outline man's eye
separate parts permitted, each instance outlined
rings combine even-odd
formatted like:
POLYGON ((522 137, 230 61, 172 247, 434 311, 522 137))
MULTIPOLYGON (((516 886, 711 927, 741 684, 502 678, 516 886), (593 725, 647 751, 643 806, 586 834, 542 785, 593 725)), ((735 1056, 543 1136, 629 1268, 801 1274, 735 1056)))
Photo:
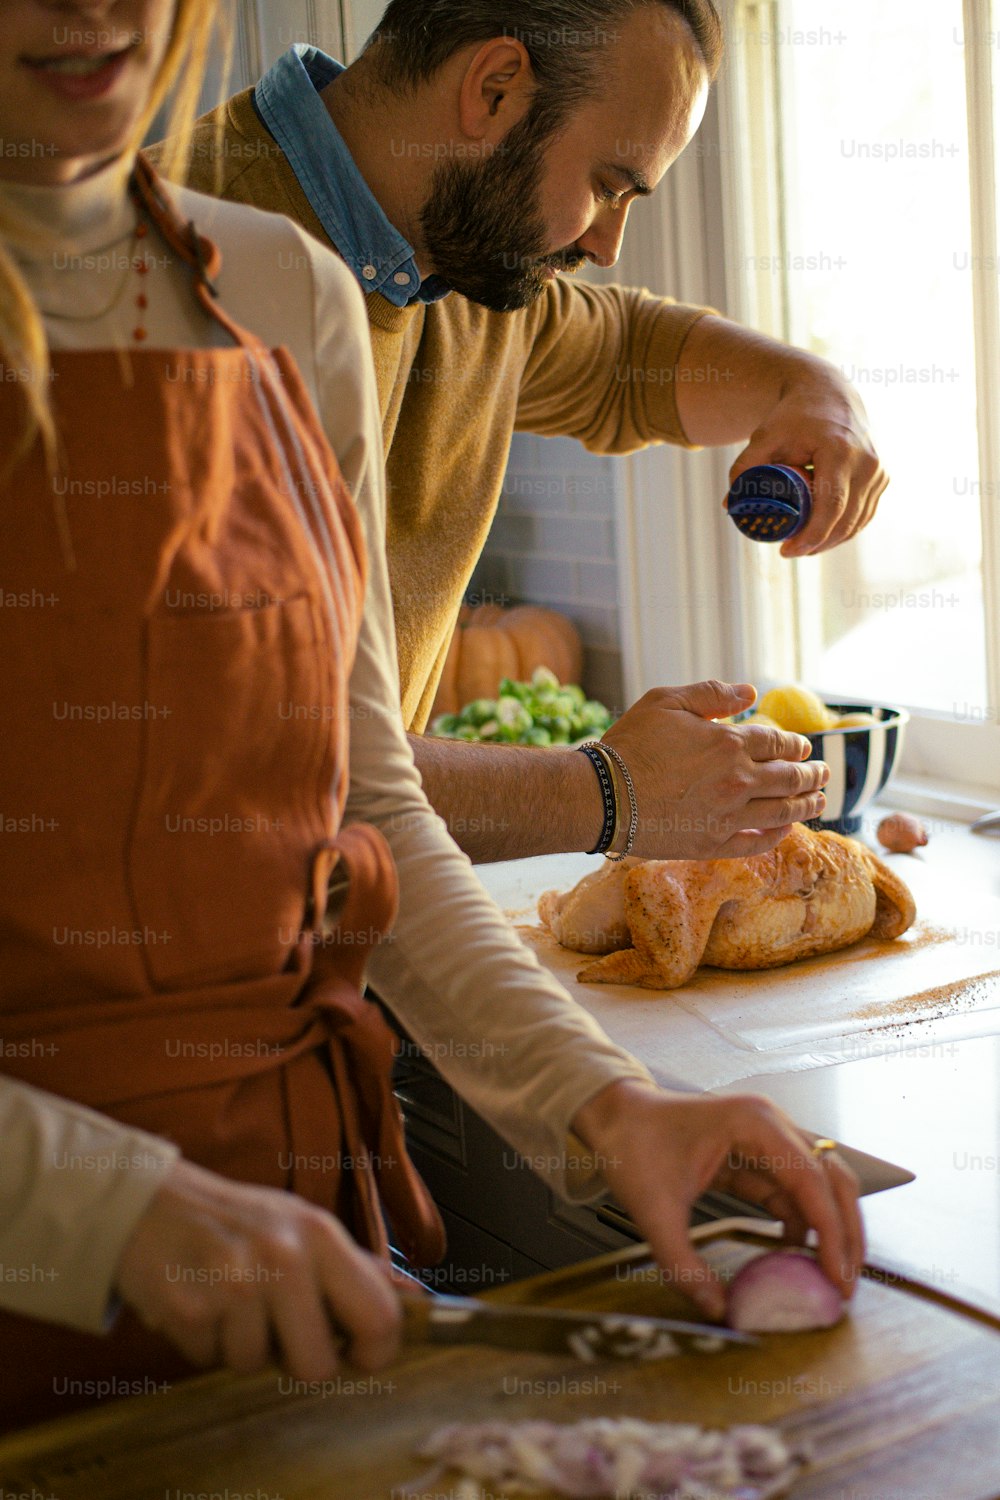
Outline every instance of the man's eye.
POLYGON ((619 205, 624 195, 606 186, 601 186, 597 195, 598 201, 615 206, 619 205))

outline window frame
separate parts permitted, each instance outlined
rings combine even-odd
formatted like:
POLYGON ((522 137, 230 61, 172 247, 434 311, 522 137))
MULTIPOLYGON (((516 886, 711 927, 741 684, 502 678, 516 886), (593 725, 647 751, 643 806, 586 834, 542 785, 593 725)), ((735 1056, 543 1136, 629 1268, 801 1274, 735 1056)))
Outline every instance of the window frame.
MULTIPOLYGON (((689 681, 707 675, 753 680, 760 686, 801 678, 800 623, 803 619, 800 568, 770 548, 740 547, 719 506, 734 448, 695 456, 656 447, 625 461, 619 524, 619 561, 626 685, 632 694, 659 682, 689 681), (704 607, 707 589, 719 603, 719 618, 709 622, 704 607), (678 628, 666 641, 660 623, 665 611, 678 628)), ((656 213, 641 220, 634 210, 617 279, 714 305, 733 319, 781 338, 788 337, 788 299, 783 277, 751 271, 785 250, 780 143, 782 104, 780 58, 773 40, 782 26, 781 0, 732 0, 727 21, 727 56, 704 125, 658 192, 656 213)), ((984 600, 988 626, 988 688, 981 721, 965 723, 945 714, 913 709, 894 796, 916 807, 962 807, 970 817, 996 803, 1000 779, 1000 508, 984 482, 982 511, 984 600)), ((1000 0, 963 0, 972 190, 980 473, 1000 477, 1000 406, 991 396, 1000 362, 1000 281, 993 270, 998 262, 994 98, 999 64, 989 45, 994 10, 1000 12, 1000 0)))

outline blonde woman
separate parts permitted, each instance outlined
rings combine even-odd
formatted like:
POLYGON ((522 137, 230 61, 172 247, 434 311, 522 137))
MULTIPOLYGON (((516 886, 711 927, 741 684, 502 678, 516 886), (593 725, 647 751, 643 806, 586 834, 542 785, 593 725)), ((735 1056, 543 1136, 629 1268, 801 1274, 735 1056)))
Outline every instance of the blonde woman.
POLYGON ((251 1372, 274 1358, 301 1379, 327 1378, 339 1352, 368 1369, 393 1357, 399 1308, 385 1270, 384 1210, 413 1260, 430 1263, 444 1250, 439 1218, 407 1159, 389 1081, 391 1036, 360 988, 365 959, 381 993, 449 1080, 566 1196, 586 1201, 610 1186, 708 1315, 719 1311, 720 1293, 687 1241, 688 1207, 710 1181, 764 1202, 797 1236, 816 1228, 824 1265, 848 1294, 863 1249, 854 1182, 835 1158, 811 1159, 803 1136, 765 1101, 665 1094, 565 996, 510 933, 427 805, 400 724, 384 546, 384 485, 374 381, 361 296, 341 262, 284 219, 162 186, 135 148, 177 76, 196 95, 214 8, 201 0, 8 0, 0 41, 0 423, 5 571, 0 640, 6 724, 0 743, 3 814, 0 1148, 0 1418, 23 1423, 216 1363, 251 1372))

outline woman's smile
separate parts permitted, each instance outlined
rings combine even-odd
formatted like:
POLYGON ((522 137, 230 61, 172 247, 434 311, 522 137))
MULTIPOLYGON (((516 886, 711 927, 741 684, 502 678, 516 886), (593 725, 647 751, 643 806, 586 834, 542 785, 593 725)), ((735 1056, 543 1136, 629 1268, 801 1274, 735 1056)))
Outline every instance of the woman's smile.
POLYGON ((91 53, 82 51, 57 53, 46 57, 21 57, 21 64, 60 97, 69 100, 88 100, 102 97, 112 91, 125 69, 136 44, 132 43, 120 50, 91 53))

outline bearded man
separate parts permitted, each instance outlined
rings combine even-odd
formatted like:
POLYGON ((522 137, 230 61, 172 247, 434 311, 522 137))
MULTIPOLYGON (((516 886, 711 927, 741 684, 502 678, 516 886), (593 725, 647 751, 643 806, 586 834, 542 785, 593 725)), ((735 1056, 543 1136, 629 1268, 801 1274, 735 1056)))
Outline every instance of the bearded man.
MULTIPOLYGON (((887 481, 872 447, 861 402, 834 366, 698 308, 620 287, 589 287, 567 275, 582 264, 614 265, 632 202, 651 193, 698 129, 721 57, 722 29, 712 0, 393 0, 361 56, 347 69, 312 47, 294 47, 258 83, 199 122, 189 153, 191 186, 287 215, 340 253, 366 295, 388 475, 388 546, 404 718, 427 794, 468 854, 481 861, 592 848, 603 830, 602 789, 588 758, 568 750, 473 745, 423 736, 460 604, 494 516, 514 430, 576 437, 595 453, 620 455, 663 440, 692 447, 747 442, 734 471, 768 460, 814 465, 814 509, 807 528, 783 549, 787 555, 814 553, 846 541, 870 520, 887 481), (725 370, 725 382, 698 379, 706 369, 725 370)), ((705 858, 759 853, 776 845, 792 824, 821 814, 828 771, 798 734, 718 723, 753 701, 748 685, 705 683, 648 692, 604 736, 631 773, 638 813, 634 854, 649 858, 705 858)))

